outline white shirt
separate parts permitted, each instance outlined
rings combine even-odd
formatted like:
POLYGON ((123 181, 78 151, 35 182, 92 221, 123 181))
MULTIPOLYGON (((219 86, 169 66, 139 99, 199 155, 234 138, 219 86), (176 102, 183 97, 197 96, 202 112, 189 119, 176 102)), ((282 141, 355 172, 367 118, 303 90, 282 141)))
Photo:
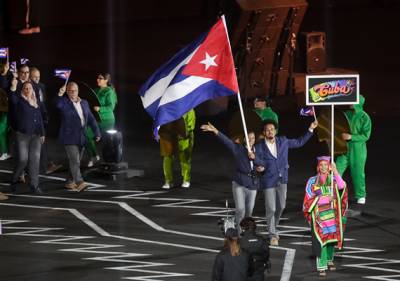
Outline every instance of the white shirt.
POLYGON ((277 158, 277 151, 276 140, 272 143, 267 140, 266 138, 265 140, 266 144, 272 155, 276 158, 277 158))
POLYGON ((85 122, 84 116, 83 114, 83 110, 80 102, 80 98, 77 102, 73 102, 72 100, 72 102, 81 120, 81 125, 84 126, 85 122))

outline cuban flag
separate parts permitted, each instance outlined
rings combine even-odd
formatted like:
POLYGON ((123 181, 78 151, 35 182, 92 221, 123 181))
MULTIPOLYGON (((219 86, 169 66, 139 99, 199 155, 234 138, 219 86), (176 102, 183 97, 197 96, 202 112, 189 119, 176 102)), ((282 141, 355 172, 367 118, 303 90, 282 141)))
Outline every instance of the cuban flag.
POLYGON ((27 64, 30 60, 26 58, 20 58, 20 64, 23 65, 27 64))
POLYGON ((68 80, 71 73, 71 70, 69 69, 55 69, 54 74, 57 77, 61 78, 65 80, 68 80))
POLYGON ((0 58, 7 58, 8 56, 8 48, 0 48, 0 58))
POLYGON ((301 108, 300 113, 301 116, 314 116, 315 112, 314 111, 314 107, 303 107, 305 108, 301 108))
POLYGON ((17 65, 16 61, 12 61, 10 64, 10 69, 9 67, 10 71, 10 72, 15 73, 17 72, 17 65))
POLYGON ((162 125, 178 119, 187 112, 198 105, 207 100, 225 96, 233 95, 238 93, 238 84, 224 17, 220 17, 222 18, 211 28, 209 32, 203 35, 180 51, 154 73, 144 84, 139 91, 144 108, 154 120, 154 133, 157 139, 158 133, 158 128, 162 125))

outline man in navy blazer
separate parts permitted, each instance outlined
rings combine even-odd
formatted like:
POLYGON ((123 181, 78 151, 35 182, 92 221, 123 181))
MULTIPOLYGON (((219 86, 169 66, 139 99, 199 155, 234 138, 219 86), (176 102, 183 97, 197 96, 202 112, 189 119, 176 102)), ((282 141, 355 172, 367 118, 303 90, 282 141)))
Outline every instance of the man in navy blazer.
POLYGON ((64 146, 69 160, 70 176, 65 186, 68 189, 78 191, 82 191, 88 186, 86 182, 84 182, 80 171, 80 163, 85 145, 86 141, 86 129, 89 125, 95 134, 96 141, 99 141, 101 136, 99 128, 95 119, 86 100, 79 98, 79 90, 78 85, 74 82, 69 82, 66 87, 64 86, 60 88, 56 102, 56 106, 60 112, 61 118, 61 123, 59 131, 59 140, 64 146), (67 95, 64 95, 66 91, 67 95))
POLYGON ((296 139, 289 139, 284 136, 276 136, 277 124, 271 120, 267 120, 264 124, 263 134, 265 138, 256 144, 255 149, 256 153, 255 158, 255 164, 258 172, 263 172, 261 179, 261 187, 264 191, 267 227, 269 232, 270 244, 277 246, 279 238, 276 228, 278 224, 286 204, 286 199, 288 176, 288 155, 289 149, 302 147, 311 137, 314 129, 319 125, 317 121, 312 122, 307 132, 302 136, 296 139))

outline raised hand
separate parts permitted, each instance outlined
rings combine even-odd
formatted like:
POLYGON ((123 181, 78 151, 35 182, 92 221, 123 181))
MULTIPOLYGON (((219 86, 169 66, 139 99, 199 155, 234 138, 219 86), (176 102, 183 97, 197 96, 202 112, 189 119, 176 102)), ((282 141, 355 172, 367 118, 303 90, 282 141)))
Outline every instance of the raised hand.
POLYGON ((351 134, 346 133, 342 133, 342 139, 348 141, 349 139, 350 141, 352 137, 351 134))
POLYGON ((318 121, 316 120, 310 124, 310 129, 314 130, 318 125, 318 121))
POLYGON ((59 93, 58 94, 59 96, 63 96, 65 94, 66 90, 66 86, 65 85, 63 86, 59 89, 59 93))
POLYGON ((201 129, 205 132, 213 132, 214 134, 218 134, 218 131, 209 121, 208 124, 204 124, 200 126, 200 130, 201 129))

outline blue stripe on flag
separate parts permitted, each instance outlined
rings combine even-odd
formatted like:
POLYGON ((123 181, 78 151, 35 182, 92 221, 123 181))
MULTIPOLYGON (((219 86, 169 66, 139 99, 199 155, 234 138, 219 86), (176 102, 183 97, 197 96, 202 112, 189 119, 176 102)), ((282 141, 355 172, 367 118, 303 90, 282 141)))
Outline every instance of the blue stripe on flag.
POLYGON ((188 111, 204 101, 218 97, 233 95, 235 94, 235 92, 225 87, 214 80, 210 80, 197 88, 183 97, 172 102, 167 103, 156 108, 157 114, 155 118, 156 122, 154 125, 155 130, 159 126, 173 121, 178 119, 188 111))
MULTIPOLYGON (((152 116, 154 120, 156 113, 157 109, 161 99, 164 93, 167 88, 163 89, 162 90, 162 94, 155 100, 149 105, 146 107, 145 108, 146 112, 152 116)), ((173 85, 178 83, 188 78, 188 76, 181 74, 185 66, 186 65, 184 65, 180 67, 176 74, 169 83, 169 85, 173 85)))

